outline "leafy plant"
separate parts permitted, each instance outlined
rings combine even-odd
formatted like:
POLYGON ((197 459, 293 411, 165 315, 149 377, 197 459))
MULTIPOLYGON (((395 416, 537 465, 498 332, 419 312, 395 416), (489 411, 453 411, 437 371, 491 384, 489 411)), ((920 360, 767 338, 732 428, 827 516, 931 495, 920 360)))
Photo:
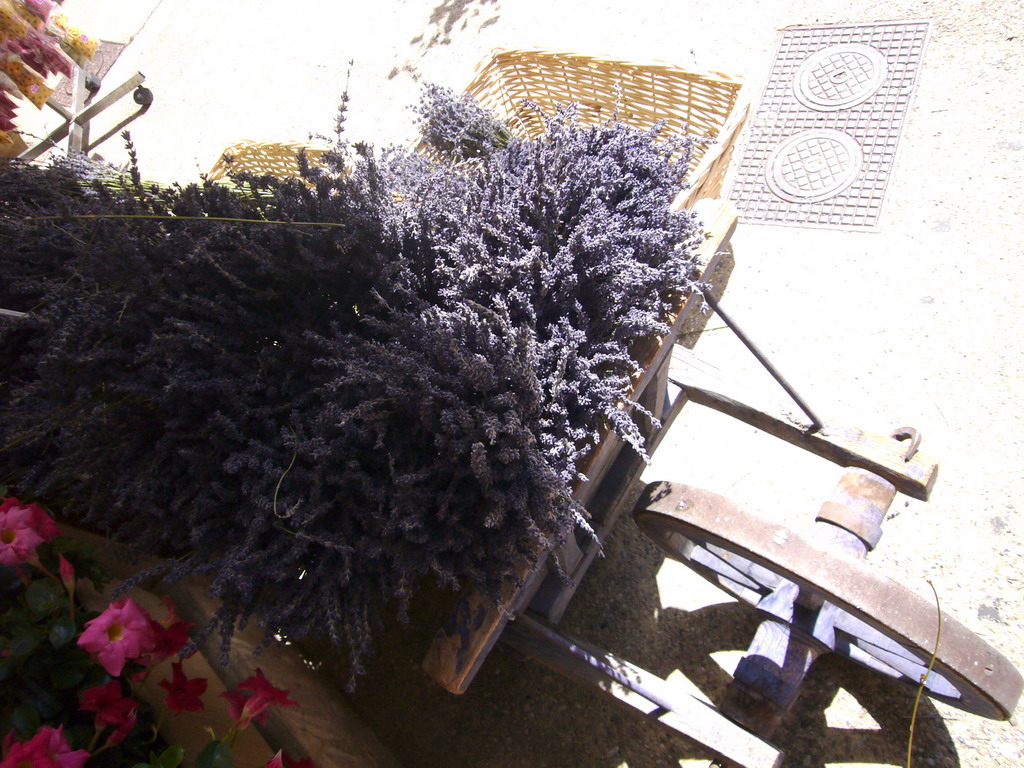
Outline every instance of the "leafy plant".
MULTIPOLYGON (((181 661, 172 662, 172 674, 158 683, 167 693, 162 714, 134 696, 134 689, 167 660, 186 649, 190 624, 179 618, 171 600, 165 600, 168 615, 159 623, 129 597, 121 596, 99 613, 85 611, 74 594, 80 577, 85 576, 99 589, 105 577, 83 543, 61 536, 56 525, 41 507, 7 497, 0 505, 0 580, 4 593, 4 611, 0 615, 0 733, 4 734, 0 768, 61 766, 65 768, 102 767, 177 768, 186 754, 181 746, 164 744, 157 733, 164 714, 203 710, 207 679, 186 677, 181 661)), ((239 732, 254 722, 263 723, 270 707, 296 706, 286 691, 273 687, 258 668, 254 675, 224 694, 233 724, 219 739, 211 730, 211 740, 196 758, 196 768, 231 768, 232 748, 239 732)), ((268 765, 272 768, 283 768, 282 762, 312 768, 311 760, 294 763, 280 752, 268 765)))
POLYGON ((57 528, 42 508, 7 497, 0 505, 0 614, 0 733, 23 737, 35 735, 43 724, 61 730, 65 738, 79 744, 88 744, 93 732, 91 719, 78 713, 79 692, 102 682, 105 674, 74 641, 92 616, 74 603, 72 583, 74 571, 100 589, 106 577, 84 546, 57 536, 57 528))
POLYGON ((571 495, 582 462, 608 428, 642 452, 638 420, 650 417, 627 399, 641 362, 633 357, 636 343, 659 333, 693 274, 690 254, 700 235, 691 214, 669 210, 686 169, 685 145, 615 124, 584 128, 567 109, 551 117, 544 138, 483 144, 472 164, 436 164, 414 154, 338 144, 325 169, 306 168, 304 181, 240 178, 235 189, 209 183, 161 189, 83 184, 75 168, 10 166, 0 173, 0 238, 4 241, 0 306, 27 312, 26 318, 0 321, 0 475, 139 548, 177 557, 166 576, 207 573, 222 606, 215 619, 226 645, 236 621, 257 613, 269 633, 297 639, 326 632, 358 673, 381 609, 392 602, 401 615, 422 579, 475 586, 495 595, 522 568, 587 520, 571 495))

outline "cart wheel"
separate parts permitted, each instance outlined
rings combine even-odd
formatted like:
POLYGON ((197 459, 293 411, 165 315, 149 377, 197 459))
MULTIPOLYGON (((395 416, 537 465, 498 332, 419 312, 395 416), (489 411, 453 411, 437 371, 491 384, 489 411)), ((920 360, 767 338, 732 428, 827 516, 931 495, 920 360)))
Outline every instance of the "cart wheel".
POLYGON ((917 687, 926 674, 925 687, 930 695, 952 706, 992 719, 1009 719, 1024 687, 1021 675, 1006 658, 953 618, 942 613, 941 639, 931 674, 927 673, 936 638, 937 614, 934 602, 873 571, 864 561, 822 549, 805 536, 748 512, 721 496, 679 484, 657 482, 646 487, 633 514, 641 530, 669 555, 734 596, 753 605, 790 580, 801 588, 796 609, 804 618, 792 627, 814 641, 871 669, 917 687), (815 616, 822 616, 830 604, 836 608, 833 626, 814 632, 815 616))
POLYGON ((149 107, 153 102, 154 98, 150 89, 140 86, 134 90, 133 98, 136 103, 142 106, 149 107))

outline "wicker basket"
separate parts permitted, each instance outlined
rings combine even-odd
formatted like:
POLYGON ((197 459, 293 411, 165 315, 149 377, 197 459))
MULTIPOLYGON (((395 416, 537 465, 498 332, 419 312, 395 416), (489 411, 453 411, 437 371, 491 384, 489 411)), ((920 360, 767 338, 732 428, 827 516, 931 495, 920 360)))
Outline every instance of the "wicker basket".
MULTIPOLYGON (((595 125, 616 118, 637 128, 646 130, 663 121, 671 131, 709 140, 696 146, 686 189, 676 198, 676 206, 689 207, 699 199, 719 197, 736 139, 747 116, 748 104, 742 97, 742 85, 738 80, 718 73, 695 74, 665 63, 636 63, 570 53, 539 50, 495 50, 477 67, 476 74, 466 91, 508 124, 514 133, 524 137, 536 137, 545 131, 542 113, 550 113, 560 105, 577 103, 581 122, 595 125)), ((246 141, 226 149, 208 176, 214 180, 242 172, 274 175, 282 178, 299 176, 297 154, 303 148, 313 163, 328 147, 303 143, 258 142, 246 141), (223 155, 234 158, 230 165, 224 162, 223 155)))
POLYGON ((477 69, 477 74, 465 91, 507 123, 516 134, 534 138, 545 131, 542 113, 551 113, 557 106, 573 103, 578 105, 580 121, 596 125, 615 118, 639 129, 648 129, 663 121, 672 131, 712 140, 695 147, 689 177, 690 186, 675 202, 688 208, 698 199, 719 196, 735 142, 746 118, 749 104, 742 98, 742 83, 721 73, 696 74, 665 63, 637 63, 571 53, 539 50, 495 50, 477 69))
POLYGON ((244 173, 260 176, 269 175, 279 178, 296 178, 300 176, 298 158, 300 151, 304 150, 309 164, 316 164, 321 156, 331 149, 327 145, 304 142, 286 142, 244 141, 228 147, 224 150, 208 174, 208 178, 213 181, 225 179, 230 175, 236 175, 244 173))

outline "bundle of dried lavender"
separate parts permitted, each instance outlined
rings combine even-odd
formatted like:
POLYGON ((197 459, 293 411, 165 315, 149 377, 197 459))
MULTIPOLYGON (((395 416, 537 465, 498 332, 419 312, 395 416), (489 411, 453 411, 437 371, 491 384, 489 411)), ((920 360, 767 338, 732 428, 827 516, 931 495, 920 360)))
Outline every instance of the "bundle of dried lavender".
MULTIPOLYGON (((306 181, 240 180, 256 196, 209 183, 158 190, 83 184, 77 169, 10 166, 0 172, 1 306, 29 313, 22 320, 0 320, 0 477, 25 497, 45 498, 139 548, 177 556, 169 576, 208 573, 223 606, 215 618, 227 643, 237 619, 258 614, 270 633, 301 639, 325 630, 359 673, 381 610, 394 600, 402 613, 423 578, 497 591, 521 564, 586 520, 570 495, 578 461, 593 448, 605 424, 642 451, 632 412, 620 408, 639 364, 629 354, 636 341, 661 331, 673 300, 690 287, 692 248, 700 235, 691 215, 669 210, 687 167, 670 159, 677 147, 619 124, 584 128, 566 110, 550 118, 548 134, 536 141, 487 142, 473 164, 436 164, 404 152, 383 153, 339 144, 327 169, 306 169, 306 181), (328 227, 266 225, 266 221, 324 222, 328 227), (179 219, 104 218, 169 214, 179 219)), ((450 128, 451 138, 474 133, 478 117, 469 107, 471 126, 450 128)), ((428 105, 451 118, 451 103, 435 97, 428 105)))

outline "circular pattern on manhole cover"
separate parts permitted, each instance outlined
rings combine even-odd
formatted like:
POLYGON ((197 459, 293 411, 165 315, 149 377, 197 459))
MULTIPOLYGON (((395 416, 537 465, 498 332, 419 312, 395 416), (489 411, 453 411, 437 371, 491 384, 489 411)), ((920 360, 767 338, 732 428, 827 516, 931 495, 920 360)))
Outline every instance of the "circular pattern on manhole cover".
POLYGON ((796 74, 793 84, 794 94, 799 102, 812 110, 828 112, 850 108, 864 102, 877 92, 884 81, 887 73, 886 57, 877 49, 865 44, 849 43, 829 46, 810 55, 801 65, 796 74))
POLYGON ((795 134, 778 145, 768 158, 765 172, 767 185, 775 195, 787 201, 798 203, 820 202, 834 196, 849 186, 857 177, 863 162, 863 153, 857 142, 849 135, 840 131, 828 129, 812 129, 795 134))

